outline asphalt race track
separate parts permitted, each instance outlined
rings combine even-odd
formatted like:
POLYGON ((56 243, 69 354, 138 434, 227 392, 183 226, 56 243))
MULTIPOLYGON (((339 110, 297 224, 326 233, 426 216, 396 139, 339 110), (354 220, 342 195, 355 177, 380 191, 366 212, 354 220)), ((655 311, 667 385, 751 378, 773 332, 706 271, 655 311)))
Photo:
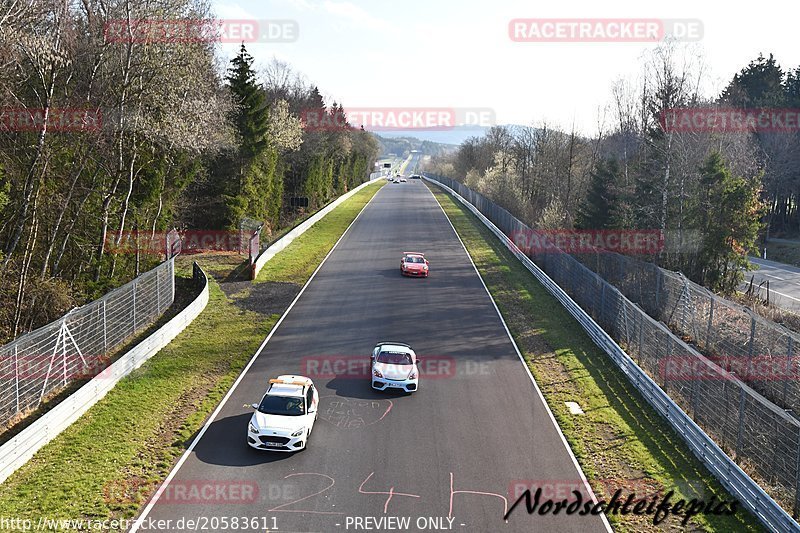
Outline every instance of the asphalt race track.
MULTIPOLYGON (((746 272, 740 290, 746 291, 752 277, 755 288, 769 280, 770 285, 770 300, 772 304, 794 312, 800 312, 800 268, 772 261, 750 257, 750 262, 758 265, 758 270, 746 272)), ((758 293, 762 298, 766 298, 766 289, 763 284, 758 293)))
POLYGON ((371 201, 318 272, 146 516, 140 531, 155 531, 159 520, 171 532, 191 529, 224 530, 222 517, 241 531, 319 532, 378 530, 439 531, 604 531, 607 527, 599 516, 528 515, 522 503, 504 523, 502 516, 518 485, 543 486, 552 499, 570 498, 570 490, 581 487, 580 475, 520 360, 471 262, 432 194, 421 179, 399 184, 388 183, 371 201), (246 446, 246 430, 251 411, 242 405, 259 401, 270 377, 295 373, 311 376, 320 391, 321 409, 307 450, 295 454, 260 452, 246 446), (411 395, 376 392, 369 387, 368 357, 376 341, 392 340, 410 343, 424 361, 419 391, 411 395), (402 251, 423 251, 431 262, 431 276, 426 279, 403 278, 398 271, 402 251), (408 527, 398 526, 396 519, 409 519, 408 527), (193 528, 178 520, 198 520, 193 528), (242 527, 244 517, 253 527, 242 527), (376 522, 391 516, 393 522, 376 522))

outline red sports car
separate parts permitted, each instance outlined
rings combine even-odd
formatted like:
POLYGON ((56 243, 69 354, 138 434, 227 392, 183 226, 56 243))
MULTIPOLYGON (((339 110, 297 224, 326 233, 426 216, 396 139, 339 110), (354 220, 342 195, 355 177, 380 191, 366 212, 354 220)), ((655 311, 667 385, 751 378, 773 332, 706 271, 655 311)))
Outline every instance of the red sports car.
POLYGON ((400 266, 401 274, 405 276, 424 277, 428 277, 429 271, 429 261, 425 259, 424 254, 415 252, 404 252, 400 266))

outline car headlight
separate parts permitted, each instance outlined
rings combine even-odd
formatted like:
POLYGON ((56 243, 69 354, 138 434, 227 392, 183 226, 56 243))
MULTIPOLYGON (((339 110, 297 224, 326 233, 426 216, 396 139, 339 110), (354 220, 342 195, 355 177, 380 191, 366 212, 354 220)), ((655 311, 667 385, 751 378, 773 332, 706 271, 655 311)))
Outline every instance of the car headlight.
POLYGON ((379 378, 383 378, 383 377, 382 373, 378 370, 377 369, 373 369, 373 374, 374 376, 379 378))
POLYGON ((423 268, 423 270, 427 271, 429 267, 426 265, 424 265, 423 268))
POLYGON ((408 379, 417 379, 417 372, 415 371, 413 371, 409 374, 408 379))
POLYGON ((297 437, 304 433, 305 432, 305 428, 303 427, 292 433, 291 437, 297 437))
POLYGON ((252 424, 252 422, 250 422, 249 425, 249 431, 253 433, 258 433, 259 431, 257 427, 252 424))

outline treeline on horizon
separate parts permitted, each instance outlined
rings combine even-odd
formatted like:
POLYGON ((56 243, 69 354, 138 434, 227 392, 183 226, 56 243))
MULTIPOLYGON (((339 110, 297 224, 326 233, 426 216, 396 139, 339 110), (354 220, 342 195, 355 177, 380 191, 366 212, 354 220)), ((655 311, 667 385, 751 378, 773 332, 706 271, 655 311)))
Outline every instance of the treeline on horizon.
POLYGON ((259 72, 244 46, 228 65, 219 60, 213 42, 149 42, 106 38, 105 28, 122 20, 215 19, 207 3, 200 0, 167 0, 158 3, 52 2, 36 1, 0 5, 0 110, 27 111, 50 119, 35 128, 0 127, 0 343, 52 321, 73 307, 95 298, 157 264, 163 256, 109 253, 110 245, 119 244, 127 232, 154 235, 172 229, 249 229, 263 223, 262 241, 300 217, 304 210, 289 206, 291 196, 308 197, 310 211, 366 180, 380 149, 372 134, 347 126, 315 131, 303 129, 302 115, 309 112, 341 118, 340 104, 326 105, 320 91, 287 64, 274 60, 259 72), (101 119, 89 127, 64 127, 64 110, 88 110, 101 119))
POLYGON ((733 77, 719 95, 703 95, 701 87, 709 82, 702 56, 693 47, 672 43, 664 43, 644 57, 640 77, 635 80, 620 79, 612 86, 610 102, 598 120, 598 135, 592 139, 542 123, 531 127, 495 126, 484 137, 467 139, 453 155, 434 158, 425 169, 458 180, 493 199, 533 228, 634 229, 660 229, 668 239, 663 250, 654 256, 642 257, 669 269, 681 271, 691 279, 723 294, 733 294, 744 276, 741 270, 749 268, 748 253, 757 255, 761 235, 799 234, 798 195, 800 191, 800 135, 797 130, 699 131, 670 127, 665 117, 674 109, 800 109, 800 67, 785 72, 773 57, 758 56, 733 77))

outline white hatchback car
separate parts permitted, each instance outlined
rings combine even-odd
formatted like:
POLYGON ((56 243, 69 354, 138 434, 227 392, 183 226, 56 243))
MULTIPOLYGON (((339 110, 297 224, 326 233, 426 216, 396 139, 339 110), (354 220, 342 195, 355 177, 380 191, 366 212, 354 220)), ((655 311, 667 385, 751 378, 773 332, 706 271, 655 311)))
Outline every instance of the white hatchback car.
POLYGON ((383 342, 376 345, 372 353, 371 360, 372 375, 371 380, 372 388, 379 390, 400 389, 409 393, 418 390, 419 369, 417 365, 420 361, 413 350, 408 344, 396 342, 383 342))
POLYGON ((317 417, 319 406, 319 395, 311 379, 307 377, 294 375, 283 375, 269 381, 269 387, 259 403, 248 406, 255 410, 248 424, 247 444, 256 449, 289 452, 299 451, 305 448, 317 417))

